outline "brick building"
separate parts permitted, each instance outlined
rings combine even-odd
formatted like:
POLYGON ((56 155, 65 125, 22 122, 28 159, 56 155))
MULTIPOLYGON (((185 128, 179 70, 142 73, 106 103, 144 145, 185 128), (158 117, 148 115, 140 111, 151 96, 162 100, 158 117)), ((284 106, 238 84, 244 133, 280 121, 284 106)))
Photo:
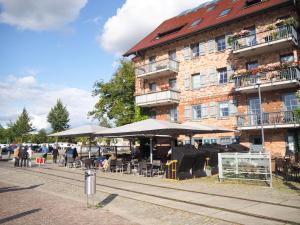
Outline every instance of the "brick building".
POLYGON ((265 136, 265 149, 273 154, 285 155, 289 152, 294 152, 296 148, 295 142, 299 125, 292 111, 298 107, 298 101, 295 95, 299 90, 300 71, 298 65, 300 60, 298 34, 299 8, 299 2, 286 0, 219 0, 205 3, 193 9, 187 10, 177 16, 165 21, 152 32, 128 51, 125 56, 134 55, 133 60, 136 66, 136 105, 143 107, 149 107, 152 117, 182 123, 188 121, 236 129, 238 132, 218 134, 211 134, 195 136, 192 140, 205 144, 219 143, 224 144, 238 142, 248 147, 253 151, 258 151, 262 149, 261 131, 261 124, 263 124, 265 136), (261 117, 257 83, 260 85, 262 100, 262 115, 261 117))

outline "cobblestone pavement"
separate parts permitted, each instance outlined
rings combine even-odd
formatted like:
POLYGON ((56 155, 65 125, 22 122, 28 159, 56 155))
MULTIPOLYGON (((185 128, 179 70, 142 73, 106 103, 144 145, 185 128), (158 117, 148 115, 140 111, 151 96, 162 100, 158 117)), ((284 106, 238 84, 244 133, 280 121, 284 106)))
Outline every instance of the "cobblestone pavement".
POLYGON ((234 224, 222 220, 170 208, 128 198, 123 198, 117 194, 98 191, 94 199, 94 204, 98 203, 98 208, 95 207, 87 209, 82 184, 78 186, 78 182, 74 182, 63 179, 54 181, 48 176, 44 176, 39 173, 37 168, 30 170, 36 172, 37 176, 20 169, 14 169, 10 163, 0 162, 0 223, 11 224, 94 224, 141 224, 150 225, 154 224, 171 225, 228 224, 234 224))
POLYGON ((82 203, 49 194, 36 190, 39 185, 34 185, 26 187, 23 187, 0 182, 0 194, 1 198, 0 205, 0 224, 32 224, 30 225, 51 224, 61 225, 70 224, 113 224, 118 225, 137 224, 113 214, 104 209, 96 209, 86 208, 82 203))

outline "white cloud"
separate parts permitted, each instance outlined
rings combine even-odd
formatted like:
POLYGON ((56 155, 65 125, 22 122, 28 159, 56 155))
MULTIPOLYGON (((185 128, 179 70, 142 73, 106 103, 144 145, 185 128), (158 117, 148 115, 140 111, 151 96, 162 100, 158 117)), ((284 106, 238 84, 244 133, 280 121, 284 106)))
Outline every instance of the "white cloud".
POLYGON ((87 0, 0 0, 0 6, 2 6, 2 12, 0 12, 0 22, 15 26, 16 26, 20 29, 39 30, 56 30, 75 20, 79 14, 80 10, 87 4, 87 0))
POLYGON ((184 10, 195 7, 207 0, 163 0, 165 1, 157 0, 126 0, 122 7, 118 9, 116 14, 108 19, 105 24, 102 33, 97 38, 98 41, 103 48, 107 51, 116 54, 122 54, 148 34, 166 19, 175 16, 184 10))
POLYGON ((62 100, 63 104, 66 105, 70 115, 70 123, 72 126, 76 126, 92 122, 87 119, 87 114, 93 107, 97 100, 97 98, 91 96, 91 93, 85 90, 76 88, 45 84, 41 83, 33 76, 16 77, 14 74, 0 80, 0 124, 4 125, 10 121, 14 121, 21 112, 24 106, 28 111, 32 122, 35 128, 39 129, 46 128, 50 128, 50 125, 47 121, 47 115, 50 110, 55 104, 58 98, 62 100))

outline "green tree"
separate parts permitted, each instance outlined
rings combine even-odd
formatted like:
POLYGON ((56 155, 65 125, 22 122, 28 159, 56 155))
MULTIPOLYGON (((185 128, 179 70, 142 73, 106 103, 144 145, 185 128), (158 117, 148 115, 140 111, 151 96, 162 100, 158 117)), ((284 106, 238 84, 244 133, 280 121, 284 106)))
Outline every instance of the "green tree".
POLYGON ((22 112, 18 118, 17 118, 16 122, 9 126, 13 129, 12 130, 14 135, 17 139, 22 141, 24 136, 28 135, 29 133, 30 132, 34 130, 34 129, 31 122, 27 111, 25 107, 22 112))
POLYGON ((60 99, 58 99, 56 105, 52 108, 51 109, 49 113, 48 112, 47 120, 51 125, 52 128, 54 132, 59 132, 69 128, 69 124, 68 126, 69 120, 69 113, 67 110, 66 106, 63 105, 60 99))
POLYGON ((89 116, 96 118, 100 121, 107 116, 109 120, 111 120, 118 126, 124 125, 135 121, 144 117, 140 116, 145 113, 135 106, 135 99, 134 95, 135 91, 135 72, 133 63, 131 61, 121 60, 119 67, 109 82, 105 83, 104 81, 97 81, 94 86, 93 95, 99 97, 99 101, 95 105, 93 110, 89 112, 89 116))
POLYGON ((46 143, 47 141, 47 134, 45 129, 41 129, 41 131, 40 129, 37 135, 38 144, 39 143, 46 143))

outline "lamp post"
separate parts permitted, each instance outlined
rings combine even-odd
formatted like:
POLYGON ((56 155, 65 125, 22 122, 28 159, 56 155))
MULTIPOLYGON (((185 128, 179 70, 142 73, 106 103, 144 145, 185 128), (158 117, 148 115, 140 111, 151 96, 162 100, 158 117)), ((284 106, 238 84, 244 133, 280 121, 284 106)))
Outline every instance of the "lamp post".
POLYGON ((262 106, 261 91, 261 81, 260 77, 261 75, 262 74, 258 73, 257 74, 256 84, 258 88, 259 101, 260 117, 261 130, 261 134, 262 144, 263 152, 265 152, 265 142, 264 135, 263 118, 262 106))

